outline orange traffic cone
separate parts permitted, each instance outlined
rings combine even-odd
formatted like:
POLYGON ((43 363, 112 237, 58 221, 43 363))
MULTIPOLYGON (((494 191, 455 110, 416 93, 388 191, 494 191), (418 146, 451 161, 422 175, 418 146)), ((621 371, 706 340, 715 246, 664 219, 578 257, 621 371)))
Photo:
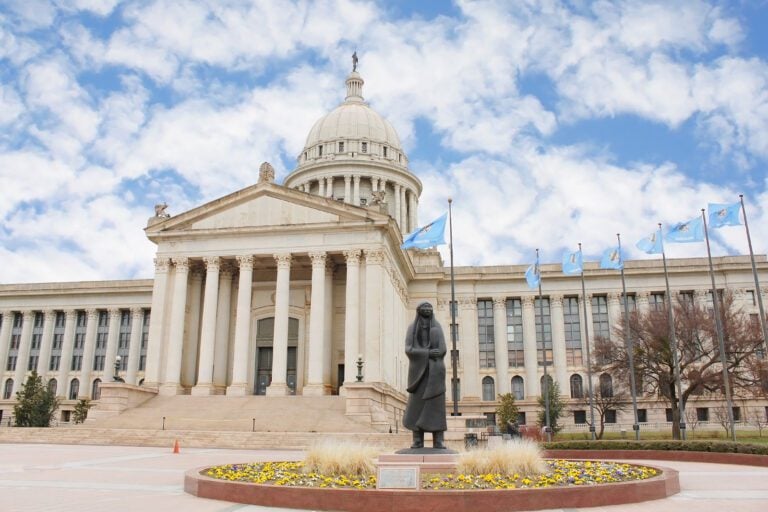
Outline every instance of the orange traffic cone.
POLYGON ((174 444, 172 453, 177 454, 181 453, 180 452, 180 445, 178 439, 176 439, 174 444))

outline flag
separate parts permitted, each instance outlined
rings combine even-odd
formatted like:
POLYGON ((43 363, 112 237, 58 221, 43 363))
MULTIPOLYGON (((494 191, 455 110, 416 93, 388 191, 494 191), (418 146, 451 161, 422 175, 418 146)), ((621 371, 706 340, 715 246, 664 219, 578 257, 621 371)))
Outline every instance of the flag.
POLYGON ((446 244, 444 235, 447 217, 447 213, 432 222, 422 227, 418 228, 414 231, 406 236, 404 242, 401 246, 401 249, 417 248, 422 249, 433 247, 439 245, 446 244))
POLYGON ((541 276, 540 269, 538 261, 530 266, 529 266, 525 273, 525 277, 528 285, 531 289, 536 289, 539 285, 541 280, 541 276))
POLYGON ((623 260, 620 249, 617 245, 616 247, 609 248, 604 251, 600 263, 600 268, 605 269, 619 269, 619 270, 623 268, 623 260))
POLYGON ((567 275, 575 275, 581 273, 583 270, 583 266, 582 255, 581 251, 571 252, 566 251, 563 255, 562 264, 562 272, 567 275))
POLYGON ((740 213, 741 205, 738 201, 737 203, 727 204, 721 204, 711 203, 708 205, 709 217, 709 223, 710 227, 717 228, 724 226, 728 226, 741 225, 740 218, 740 213))
POLYGON ((636 243, 636 247, 644 252, 648 254, 659 254, 663 252, 662 239, 660 229, 658 229, 646 237, 640 240, 636 243))
POLYGON ((704 229, 702 217, 698 217, 688 221, 678 223, 671 229, 667 233, 665 238, 667 242, 678 243, 688 243, 704 241, 704 229))

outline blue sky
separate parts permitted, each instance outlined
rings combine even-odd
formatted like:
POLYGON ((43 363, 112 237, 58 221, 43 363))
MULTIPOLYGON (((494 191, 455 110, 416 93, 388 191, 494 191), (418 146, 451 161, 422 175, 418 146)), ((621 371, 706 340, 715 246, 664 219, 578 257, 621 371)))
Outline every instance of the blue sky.
MULTIPOLYGON (((767 168, 768 144, 768 3, 764 1, 479 1, 435 2, 328 0, 314 1, 136 0, 8 0, 0 8, 0 283, 151 277, 154 248, 142 232, 155 203, 166 201, 173 215, 256 182, 260 162, 271 161, 280 181, 290 172, 313 123, 342 100, 352 51, 358 52, 366 100, 397 128, 414 171, 425 183, 418 216, 424 223, 440 215, 453 196, 457 264, 528 264, 539 247, 544 262, 558 262, 562 251, 584 244, 585 259, 595 261, 620 231, 629 258, 647 258, 632 246, 659 222, 670 224, 694 217, 710 202, 732 202, 745 195, 755 250, 768 252, 767 168)), ((735 227, 713 231, 713 255, 742 254, 748 251, 743 230, 735 227)), ((705 256, 703 244, 668 245, 669 257, 705 256)))

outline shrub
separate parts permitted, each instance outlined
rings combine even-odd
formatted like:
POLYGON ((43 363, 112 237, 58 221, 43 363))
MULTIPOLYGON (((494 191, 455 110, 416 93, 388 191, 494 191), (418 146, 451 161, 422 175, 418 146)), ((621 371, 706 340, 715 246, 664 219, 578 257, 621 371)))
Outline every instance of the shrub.
POLYGON ((375 447, 367 446, 362 444, 342 441, 332 441, 324 440, 313 445, 308 451, 304 461, 304 473, 319 473, 325 475, 348 475, 363 476, 375 473, 374 459, 378 456, 378 451, 375 447))
POLYGON ((709 440, 683 441, 645 441, 623 440, 604 440, 602 441, 575 441, 544 443, 546 449, 581 450, 656 450, 679 451, 696 451, 722 453, 738 453, 768 455, 768 446, 709 440))
POLYGON ((505 443, 498 447, 490 449, 486 448, 472 450, 459 454, 457 462, 457 472, 465 474, 494 474, 511 475, 515 473, 532 474, 540 474, 546 472, 546 467, 543 460, 540 446, 537 443, 523 439, 505 443))

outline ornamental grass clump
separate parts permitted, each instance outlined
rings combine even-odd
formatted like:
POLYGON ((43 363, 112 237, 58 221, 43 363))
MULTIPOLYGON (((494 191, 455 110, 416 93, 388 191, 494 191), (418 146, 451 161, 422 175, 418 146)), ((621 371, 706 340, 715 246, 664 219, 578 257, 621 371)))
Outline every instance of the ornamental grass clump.
POLYGON ((457 472, 464 474, 473 474, 477 475, 492 474, 510 475, 516 473, 534 475, 545 473, 548 469, 542 457, 541 449, 537 443, 527 440, 515 440, 490 449, 486 448, 473 450, 459 454, 457 462, 457 472))
POLYGON ((304 463, 303 473, 315 473, 323 475, 348 475, 361 476, 375 474, 374 459, 379 455, 376 448, 358 443, 339 441, 322 441, 313 445, 308 451, 304 463))

